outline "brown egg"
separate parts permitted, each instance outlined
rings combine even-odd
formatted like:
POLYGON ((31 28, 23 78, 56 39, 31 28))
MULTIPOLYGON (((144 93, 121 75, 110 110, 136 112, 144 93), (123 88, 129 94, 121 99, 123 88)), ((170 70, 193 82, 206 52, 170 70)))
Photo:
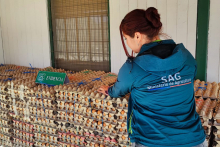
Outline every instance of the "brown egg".
POLYGON ((121 112, 122 116, 125 112, 123 109, 121 112))
POLYGON ((207 126, 203 126, 204 130, 207 130, 209 128, 207 126))
POLYGON ((101 114, 101 110, 98 110, 97 114, 101 114))
POLYGON ((122 123, 121 126, 124 127, 125 127, 125 123, 122 123))
POLYGON ((122 136, 122 140, 125 140, 126 138, 123 134, 122 136))

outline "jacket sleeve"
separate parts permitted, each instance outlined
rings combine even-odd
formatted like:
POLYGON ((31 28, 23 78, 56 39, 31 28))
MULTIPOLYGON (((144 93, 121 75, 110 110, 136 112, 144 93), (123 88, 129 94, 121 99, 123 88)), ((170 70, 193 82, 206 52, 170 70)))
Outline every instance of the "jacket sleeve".
POLYGON ((132 72, 129 71, 132 71, 132 64, 134 63, 128 63, 131 61, 127 60, 126 62, 121 68, 119 72, 118 77, 116 82, 113 86, 108 89, 108 94, 112 97, 116 97, 114 98, 121 97, 122 97, 130 92, 131 92, 132 86, 134 79, 132 76, 132 72))

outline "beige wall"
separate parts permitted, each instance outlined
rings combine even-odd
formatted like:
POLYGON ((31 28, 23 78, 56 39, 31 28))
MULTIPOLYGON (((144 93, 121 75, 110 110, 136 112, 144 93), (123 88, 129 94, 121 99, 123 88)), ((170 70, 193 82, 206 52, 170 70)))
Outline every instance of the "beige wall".
POLYGON ((35 67, 45 67, 50 66, 51 61, 50 60, 50 49, 49 34, 47 8, 47 0, 0 0, 0 12, 2 16, 1 18, 2 24, 2 33, 4 54, 5 64, 13 64, 27 66, 31 63, 35 67))
MULTIPOLYGON (((0 8, 0 64, 4 64, 3 50, 3 49, 2 45, 3 47, 2 40, 2 32, 1 34, 2 30, 2 26, 1 28, 2 21, 1 12, 1 6, 0 8)), ((1 0, 0 0, 0 4, 1 4, 1 0)))
POLYGON ((220 11, 219 7, 220 5, 220 0, 210 0, 210 15, 209 26, 208 51, 207 71, 207 81, 212 82, 220 82, 220 67, 219 69, 220 63, 220 21, 219 17, 220 11))
MULTIPOLYGON (((52 65, 51 64, 48 19, 47 8, 47 0, 0 0, 0 13, 2 13, 2 32, 4 55, 5 63, 12 64, 29 66, 29 62, 35 67, 44 67, 52 65)), ((163 24, 163 31, 178 43, 182 42, 190 51, 195 56, 196 34, 197 4, 197 0, 110 0, 110 19, 111 63, 112 72, 118 73, 119 69, 126 60, 126 58, 121 43, 119 31, 119 25, 123 17, 130 11, 137 8, 144 9, 151 6, 158 8, 163 24)), ((1 49, 0 51, 0 57, 1 55, 1 49)))
POLYGON ((111 53, 111 66, 112 72, 117 73, 122 65, 126 61, 126 57, 122 46, 119 31, 119 26, 121 21, 126 14, 130 11, 137 8, 142 9, 146 9, 151 6, 156 7, 161 15, 161 20, 163 24, 163 32, 170 36, 177 43, 183 43, 190 52, 195 56, 196 44, 196 31, 197 9, 197 0, 110 0, 110 19, 111 53))

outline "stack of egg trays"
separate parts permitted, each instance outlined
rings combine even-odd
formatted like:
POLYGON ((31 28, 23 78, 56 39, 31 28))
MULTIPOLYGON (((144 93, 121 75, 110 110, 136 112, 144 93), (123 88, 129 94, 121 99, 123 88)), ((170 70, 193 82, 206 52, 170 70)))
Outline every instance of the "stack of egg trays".
POLYGON ((12 143, 13 138, 12 137, 13 130, 11 124, 12 126, 12 120, 10 116, 7 111, 2 111, 2 109, 0 109, 0 145, 7 146, 13 146, 12 143))
POLYGON ((57 119, 56 112, 56 105, 55 100, 54 93, 46 93, 41 90, 36 91, 30 90, 27 95, 28 95, 28 99, 30 99, 29 109, 30 113, 31 120, 34 127, 35 146, 55 147, 59 146, 58 145, 57 139, 58 140, 57 128, 55 123, 57 119))
POLYGON ((201 81, 197 79, 197 80, 194 81, 194 87, 195 97, 201 97, 205 98, 218 99, 220 98, 220 93, 219 86, 220 88, 220 83, 216 83, 216 82, 211 83, 207 82, 207 84, 205 81, 201 81))
POLYGON ((57 88, 56 91, 57 109, 56 114, 57 112, 57 121, 55 122, 57 126, 59 135, 59 145, 62 146, 75 146, 73 145, 82 146, 86 146, 85 138, 84 133, 83 126, 84 118, 82 114, 83 110, 82 108, 82 104, 79 103, 79 99, 76 94, 76 88, 64 90, 57 88))
POLYGON ((205 131, 206 135, 206 138, 208 142, 211 136, 212 126, 213 122, 212 120, 213 110, 217 103, 217 101, 215 100, 211 100, 210 98, 204 99, 202 97, 198 98, 195 98, 196 102, 196 110, 200 117, 202 125, 205 131))
POLYGON ((14 112, 9 109, 10 108, 10 104, 12 100, 11 99, 8 95, 7 90, 7 80, 3 80, 1 81, 0 92, 0 144, 4 146, 12 146, 12 139, 13 141, 12 134, 13 133, 12 126, 12 119, 10 115, 11 112, 14 112))
POLYGON ((215 109, 213 116, 214 121, 213 126, 214 141, 216 146, 216 147, 219 146, 220 146, 220 101, 218 101, 216 106, 215 109))
POLYGON ((102 129, 105 137, 104 140, 104 144, 108 144, 114 146, 118 146, 116 145, 122 146, 126 145, 130 142, 128 141, 127 124, 127 120, 128 102, 128 98, 112 98, 109 96, 107 97, 98 93, 97 94, 91 93, 89 99, 90 97, 90 101, 92 109, 92 114, 90 114, 94 117, 98 117, 96 113, 100 111, 100 110, 103 112, 101 118, 102 118, 104 123, 103 122, 102 129), (93 110, 95 109, 96 111, 93 110))
POLYGON ((10 112, 11 111, 10 115, 11 114, 13 121, 14 122, 21 122, 18 124, 22 125, 20 127, 16 126, 13 122, 12 128, 13 126, 13 146, 33 146, 34 143, 32 142, 34 138, 33 137, 33 133, 31 134, 30 132, 32 131, 27 131, 26 127, 29 122, 29 119, 27 119, 26 115, 28 111, 28 107, 26 107, 27 103, 27 101, 28 100, 24 99, 24 89, 21 90, 20 88, 16 89, 15 87, 17 86, 20 87, 24 85, 14 85, 14 80, 13 80, 9 82, 8 83, 8 95, 11 99, 9 107, 10 112), (22 126, 23 124, 23 128, 22 126))
MULTIPOLYGON (((77 90, 73 88, 73 91, 67 91, 65 92, 60 89, 56 90, 56 94, 58 102, 58 118, 63 121, 66 120, 66 122, 70 121, 75 127, 80 126, 80 131, 86 136, 85 143, 89 146, 101 146, 107 144, 110 146, 126 146, 128 143, 127 126, 126 122, 127 116, 127 109, 128 103, 126 98, 113 98, 104 96, 97 93, 85 91, 78 88, 77 90), (66 94, 69 96, 65 98, 62 98, 66 92, 66 94), (67 100, 63 102, 64 99, 68 99, 67 100), (63 112, 60 110, 64 108, 63 112), (67 109, 65 116, 65 109, 67 109), (70 112, 74 112, 73 114, 70 112)), ((66 126, 64 121, 59 128, 63 126, 63 131, 67 125, 66 126)), ((61 141, 63 137, 64 138, 66 137, 61 135, 61 141)), ((76 136, 79 132, 79 129, 78 132, 75 132, 76 136)))

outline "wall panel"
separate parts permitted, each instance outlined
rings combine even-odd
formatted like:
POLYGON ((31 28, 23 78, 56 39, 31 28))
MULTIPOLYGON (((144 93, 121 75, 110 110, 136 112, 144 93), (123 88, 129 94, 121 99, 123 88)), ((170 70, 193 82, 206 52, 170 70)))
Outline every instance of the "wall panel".
POLYGON ((34 67, 41 67, 41 68, 45 67, 50 66, 51 62, 50 57, 50 48, 49 35, 47 7, 47 0, 1 0, 0 5, 1 9, 0 10, 2 22, 2 34, 4 55, 5 63, 8 64, 14 64, 24 66, 29 66, 29 62, 34 67))
POLYGON ((110 17, 111 51, 111 67, 112 72, 117 73, 122 65, 126 61, 126 57, 122 46, 119 31, 119 26, 121 21, 127 13, 134 9, 146 9, 149 7, 156 7, 161 15, 161 20, 163 25, 162 33, 166 34, 161 36, 162 39, 168 39, 172 38, 176 43, 183 43, 186 48, 195 56, 196 44, 196 31, 197 9, 197 0, 110 0, 110 17))

